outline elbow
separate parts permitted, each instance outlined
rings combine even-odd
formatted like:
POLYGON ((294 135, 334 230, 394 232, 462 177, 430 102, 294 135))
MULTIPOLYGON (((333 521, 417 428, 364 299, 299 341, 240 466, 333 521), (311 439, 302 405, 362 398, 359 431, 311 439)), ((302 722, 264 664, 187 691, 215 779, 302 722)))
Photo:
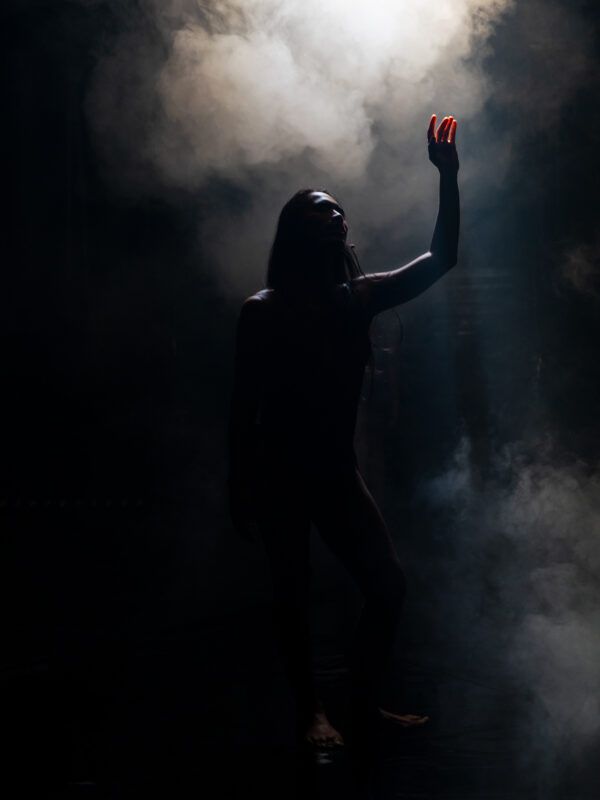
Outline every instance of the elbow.
POLYGON ((432 257, 437 264, 438 270, 440 276, 444 274, 454 267, 457 263, 458 259, 456 250, 451 252, 435 253, 432 252, 432 257))

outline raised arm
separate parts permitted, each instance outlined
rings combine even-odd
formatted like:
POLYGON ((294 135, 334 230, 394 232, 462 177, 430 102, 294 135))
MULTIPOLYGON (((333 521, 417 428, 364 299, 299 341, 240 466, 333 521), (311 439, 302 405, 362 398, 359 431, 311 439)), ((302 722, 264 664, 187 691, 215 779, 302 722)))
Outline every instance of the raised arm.
POLYGON ((237 532, 246 539, 254 539, 257 533, 255 516, 258 439, 257 419, 261 397, 265 351, 264 345, 266 332, 266 312, 265 301, 255 296, 247 299, 241 309, 237 327, 233 393, 231 403, 229 423, 229 462, 228 485, 231 517, 237 532))
POLYGON ((459 164, 455 139, 457 124, 453 117, 445 117, 435 131, 436 116, 432 114, 427 133, 429 158, 440 172, 439 209, 437 219, 429 251, 407 264, 395 270, 371 274, 355 279, 353 283, 356 293, 361 296, 367 313, 373 315, 412 299, 427 289, 456 264, 459 233, 459 196, 457 178, 459 164))

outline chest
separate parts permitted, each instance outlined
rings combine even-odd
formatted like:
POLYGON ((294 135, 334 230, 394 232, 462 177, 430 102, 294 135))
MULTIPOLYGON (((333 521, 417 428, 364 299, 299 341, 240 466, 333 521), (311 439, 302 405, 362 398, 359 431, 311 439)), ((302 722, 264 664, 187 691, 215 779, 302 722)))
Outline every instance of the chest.
POLYGON ((362 374, 370 349, 368 330, 347 308, 341 307, 328 312, 306 308, 302 312, 284 313, 274 316, 269 343, 268 358, 273 378, 296 373, 299 377, 308 374, 325 382, 336 381, 362 374))

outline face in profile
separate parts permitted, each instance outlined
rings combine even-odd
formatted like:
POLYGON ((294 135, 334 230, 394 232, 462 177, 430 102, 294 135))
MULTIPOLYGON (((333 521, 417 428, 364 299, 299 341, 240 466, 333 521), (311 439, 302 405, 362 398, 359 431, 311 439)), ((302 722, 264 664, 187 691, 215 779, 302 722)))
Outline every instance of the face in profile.
POLYGON ((315 243, 324 244, 345 244, 348 230, 344 211, 334 197, 323 191, 312 191, 307 197, 302 216, 302 226, 306 237, 315 243))

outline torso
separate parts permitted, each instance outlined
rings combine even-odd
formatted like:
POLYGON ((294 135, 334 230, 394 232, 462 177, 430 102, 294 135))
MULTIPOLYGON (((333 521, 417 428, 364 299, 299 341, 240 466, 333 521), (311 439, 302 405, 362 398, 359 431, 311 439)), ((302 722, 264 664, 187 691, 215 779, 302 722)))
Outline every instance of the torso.
POLYGON ((259 420, 267 450, 315 467, 323 466, 326 470, 336 465, 355 464, 353 442, 357 412, 365 366, 370 352, 368 324, 348 283, 336 286, 330 303, 312 306, 307 303, 291 303, 271 289, 256 293, 269 309, 265 348, 264 381, 259 420))

